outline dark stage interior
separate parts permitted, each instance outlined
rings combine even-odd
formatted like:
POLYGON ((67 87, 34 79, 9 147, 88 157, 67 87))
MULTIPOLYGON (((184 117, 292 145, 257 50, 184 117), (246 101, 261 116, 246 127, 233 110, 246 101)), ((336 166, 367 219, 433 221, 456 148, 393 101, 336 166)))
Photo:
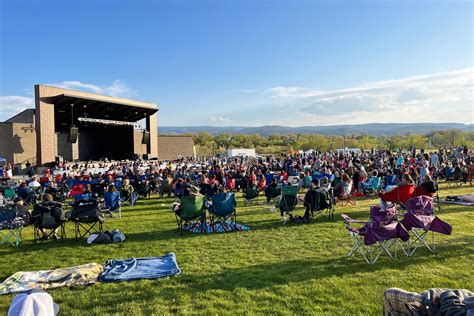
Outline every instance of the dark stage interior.
POLYGON ((112 160, 131 159, 133 158, 133 127, 129 126, 119 126, 97 125, 89 125, 87 126, 79 126, 79 160, 98 160, 102 158, 107 158, 112 160))

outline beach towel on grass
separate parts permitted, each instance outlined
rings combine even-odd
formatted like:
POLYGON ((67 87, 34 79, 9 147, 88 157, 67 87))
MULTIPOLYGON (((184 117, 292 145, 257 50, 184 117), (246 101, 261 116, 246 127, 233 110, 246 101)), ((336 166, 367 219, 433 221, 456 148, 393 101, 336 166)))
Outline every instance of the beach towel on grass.
POLYGON ((208 233, 221 233, 233 231, 235 230, 240 231, 247 231, 251 229, 247 226, 239 223, 230 222, 230 221, 223 222, 225 223, 218 222, 213 225, 209 225, 211 224, 209 223, 206 224, 205 230, 204 232, 201 226, 202 225, 198 225, 190 224, 186 229, 196 234, 205 232, 208 233))
POLYGON ((134 258, 115 260, 108 260, 105 265, 103 273, 100 274, 99 279, 102 282, 112 282, 127 281, 143 279, 155 279, 170 276, 179 275, 181 271, 176 262, 176 257, 174 253, 170 253, 163 256, 159 257, 134 258))
POLYGON ((66 268, 61 268, 52 270, 48 270, 29 272, 17 272, 7 278, 4 282, 0 284, 0 295, 11 293, 16 293, 25 292, 34 289, 51 289, 65 286, 70 287, 78 285, 89 285, 95 283, 98 279, 99 274, 103 271, 103 266, 96 263, 92 263, 84 265, 66 268))

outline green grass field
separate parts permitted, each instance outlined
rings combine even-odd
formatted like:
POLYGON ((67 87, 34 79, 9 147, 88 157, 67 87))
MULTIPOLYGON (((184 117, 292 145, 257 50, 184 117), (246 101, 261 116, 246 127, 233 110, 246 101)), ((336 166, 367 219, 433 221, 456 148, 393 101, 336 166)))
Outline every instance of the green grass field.
MULTIPOLYGON (((183 274, 172 278, 105 284, 100 283, 87 287, 62 288, 49 291, 60 307, 62 315, 102 315, 111 314, 134 315, 167 314, 277 314, 381 315, 382 292, 389 287, 398 287, 417 292, 431 287, 474 288, 472 265, 474 261, 474 207, 443 205, 439 216, 453 226, 452 236, 437 235, 437 251, 433 254, 421 248, 411 257, 401 256, 396 262, 382 256, 374 266, 368 266, 361 257, 345 258, 351 246, 349 236, 339 215, 344 212, 354 218, 367 219, 369 206, 378 203, 376 199, 358 199, 356 207, 337 208, 334 222, 322 217, 309 224, 281 224, 278 212, 272 213, 260 200, 259 205, 245 207, 239 197, 238 222, 251 226, 251 231, 206 235, 187 233, 182 236, 177 232, 175 219, 170 207, 172 199, 140 200, 135 207, 124 207, 122 220, 108 219, 103 228, 109 230, 119 228, 128 238, 123 244, 93 245, 73 241, 73 224, 66 224, 68 238, 65 242, 51 241, 37 245, 32 244, 33 230, 29 227, 23 230, 23 243, 17 248, 4 245, 0 246, 0 281, 17 271, 31 271, 73 266, 92 262, 103 263, 108 259, 155 256, 174 251, 183 274)), ((440 196, 474 193, 474 187, 465 186, 448 190, 442 183, 440 196)), ((14 295, 0 296, 0 313, 5 314, 14 295)))

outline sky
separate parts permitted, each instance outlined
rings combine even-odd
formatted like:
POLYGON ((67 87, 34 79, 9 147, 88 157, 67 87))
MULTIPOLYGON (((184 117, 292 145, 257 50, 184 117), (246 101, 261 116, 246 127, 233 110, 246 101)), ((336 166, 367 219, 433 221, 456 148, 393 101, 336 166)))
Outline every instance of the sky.
POLYGON ((23 109, 34 107, 33 84, 45 84, 156 103, 159 108, 159 126, 248 126, 279 125, 294 126, 352 124, 379 122, 448 122, 473 123, 474 66, 473 1, 341 1, 288 1, 239 0, 115 1, 103 0, 49 1, 0 0, 0 122, 23 109))

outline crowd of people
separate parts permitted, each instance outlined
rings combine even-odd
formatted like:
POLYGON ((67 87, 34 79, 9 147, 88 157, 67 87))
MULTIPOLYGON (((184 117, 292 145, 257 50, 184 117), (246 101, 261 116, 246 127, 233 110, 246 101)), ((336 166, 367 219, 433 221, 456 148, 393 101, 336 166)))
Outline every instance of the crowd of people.
POLYGON ((18 197, 28 204, 35 203, 35 195, 31 192, 51 194, 56 201, 63 202, 73 189, 79 186, 83 192, 101 195, 106 191, 119 191, 123 197, 130 197, 133 193, 145 196, 155 192, 163 196, 180 196, 194 194, 209 196, 218 192, 233 190, 245 191, 249 188, 256 188, 269 201, 279 193, 275 188, 284 185, 298 185, 309 190, 330 191, 335 199, 342 199, 351 194, 365 195, 405 185, 416 185, 424 187, 425 192, 435 192, 438 179, 450 179, 461 182, 467 182, 470 167, 473 163, 473 152, 466 147, 457 147, 430 152, 410 148, 393 152, 386 150, 375 150, 358 153, 348 152, 317 152, 298 154, 269 155, 258 157, 213 157, 201 159, 191 158, 183 158, 173 161, 162 162, 155 160, 144 160, 105 162, 66 163, 57 165, 42 176, 33 175, 25 181, 19 181, 16 191, 18 197))

